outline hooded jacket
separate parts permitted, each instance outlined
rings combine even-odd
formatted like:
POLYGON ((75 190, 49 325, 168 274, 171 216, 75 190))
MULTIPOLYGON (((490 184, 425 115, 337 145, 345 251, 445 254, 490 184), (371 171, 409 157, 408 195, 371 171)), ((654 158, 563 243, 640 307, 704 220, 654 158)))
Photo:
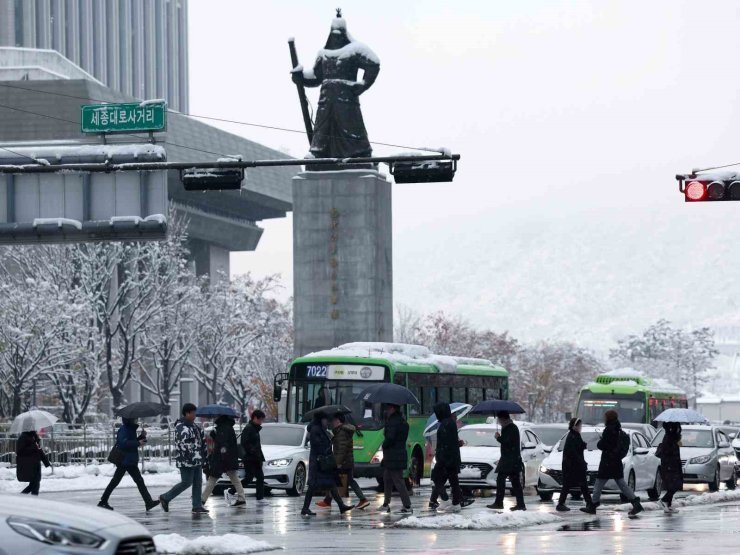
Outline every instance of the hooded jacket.
POLYGON ((382 444, 384 458, 382 462, 382 467, 391 470, 406 470, 408 465, 407 441, 409 432, 409 425, 404 419, 400 412, 396 412, 386 420, 384 431, 384 440, 382 444))
POLYGON ((348 470, 354 468, 354 459, 353 452, 354 446, 353 441, 353 437, 357 427, 347 423, 345 423, 333 429, 332 443, 335 460, 338 468, 348 470))
POLYGON ((139 451, 138 453, 139 443, 137 432, 138 424, 134 421, 130 421, 125 418, 123 425, 118 429, 117 436, 117 446, 124 454, 122 466, 137 466, 139 459, 139 451))
POLYGON ((265 459, 261 446, 260 432, 263 426, 258 425, 251 419, 244 429, 241 436, 241 445, 243 449, 243 456, 245 465, 256 466, 261 467, 265 459))
POLYGON ((176 459, 176 466, 179 468, 185 468, 200 467, 206 459, 206 446, 202 432, 198 426, 182 418, 177 421, 175 428, 175 439, 177 452, 176 459))
POLYGON ((434 406, 434 412, 437 418, 439 425, 437 432, 436 459, 436 464, 449 469, 453 469, 457 472, 461 464, 461 459, 458 432, 457 425, 452 416, 449 404, 441 401, 434 406))
POLYGON ((210 434, 214 441, 214 447, 210 462, 210 471, 213 476, 219 476, 223 473, 239 469, 237 442, 234 427, 235 421, 231 418, 227 416, 221 416, 215 421, 216 427, 210 434))
POLYGON ((307 427, 310 439, 309 470, 308 480, 309 486, 320 488, 323 487, 328 488, 336 485, 336 477, 334 472, 326 472, 321 469, 320 458, 328 455, 332 455, 332 443, 328 433, 323 424, 321 414, 318 414, 307 427))
POLYGON ((621 424, 617 419, 606 423, 604 430, 597 446, 601 451, 601 458, 597 476, 600 479, 620 479, 624 478, 624 471, 622 459, 620 456, 621 438, 622 431, 621 424))
POLYGON ((567 434, 563 451, 563 463, 562 468, 564 481, 574 484, 579 484, 587 479, 587 464, 585 460, 584 452, 587 447, 586 441, 584 442, 580 433, 572 428, 567 434))

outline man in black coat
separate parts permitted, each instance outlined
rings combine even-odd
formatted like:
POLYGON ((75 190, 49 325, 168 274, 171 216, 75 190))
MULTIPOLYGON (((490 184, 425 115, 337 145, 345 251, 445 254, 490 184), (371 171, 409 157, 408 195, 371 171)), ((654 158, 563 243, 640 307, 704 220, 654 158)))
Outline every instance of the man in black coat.
POLYGON ((518 428, 511 419, 507 412, 499 412, 498 417, 498 422, 501 427, 501 432, 496 432, 495 436, 500 445, 501 456, 495 470, 497 474, 497 488, 495 502, 487 507, 491 509, 499 510, 503 509, 503 504, 506 488, 506 479, 510 480, 512 492, 516 499, 516 505, 510 509, 513 511, 526 510, 523 494, 523 490, 520 477, 524 467, 521 455, 520 433, 518 428))
POLYGON ((450 404, 441 401, 434 406, 434 412, 438 421, 436 453, 435 452, 436 463, 432 473, 434 484, 428 507, 433 510, 439 508, 438 496, 444 489, 445 483, 449 480, 452 491, 452 506, 466 507, 474 501, 470 499, 463 499, 462 491, 459 484, 459 474, 461 463, 460 447, 461 443, 458 436, 458 430, 456 420, 451 413, 450 404))
POLYGON ((567 496, 571 489, 578 487, 588 507, 592 502, 587 481, 587 465, 584 455, 587 445, 581 437, 582 423, 581 418, 572 418, 569 423, 569 431, 566 437, 563 452, 562 474, 563 478, 562 488, 556 510, 563 512, 571 510, 565 504, 567 496))
POLYGON ((237 499, 233 506, 240 506, 246 504, 244 492, 242 484, 238 477, 239 460, 236 436, 234 429, 235 421, 230 416, 222 415, 215 420, 215 429, 210 434, 213 439, 213 451, 208 461, 208 468, 203 470, 208 476, 207 484, 201 498, 204 505, 206 503, 222 474, 227 474, 237 494, 237 499))
POLYGON ((623 495, 630 501, 633 506, 632 510, 627 514, 631 516, 643 511, 640 500, 624 479, 623 459, 629 452, 630 440, 629 435, 622 431, 617 412, 609 409, 605 414, 605 428, 597 445, 601 452, 601 458, 596 481, 595 482, 592 504, 580 510, 590 514, 595 514, 600 502, 601 493, 606 483, 610 480, 614 480, 623 495))
POLYGON ((244 455, 245 484, 248 486, 254 478, 256 480, 256 497, 259 502, 264 498, 264 474, 262 466, 265 459, 261 446, 260 433, 265 417, 265 413, 258 409, 253 411, 249 422, 246 426, 241 435, 241 445, 243 449, 244 455))
POLYGON ((679 491, 683 490, 683 469, 680 456, 681 425, 677 423, 670 423, 666 422, 663 426, 664 432, 664 437, 661 443, 656 450, 656 455, 660 460, 660 469, 663 488, 666 492, 659 502, 667 514, 678 512, 672 506, 673 496, 679 491))
POLYGON ((411 500, 403 476, 404 472, 408 466, 407 441, 410 427, 401 414, 399 406, 390 404, 385 409, 386 418, 384 432, 384 440, 382 444, 383 452, 383 459, 381 464, 383 468, 384 492, 384 501, 381 511, 390 512, 390 504, 394 487, 399 493, 403 506, 401 513, 412 513, 411 500))

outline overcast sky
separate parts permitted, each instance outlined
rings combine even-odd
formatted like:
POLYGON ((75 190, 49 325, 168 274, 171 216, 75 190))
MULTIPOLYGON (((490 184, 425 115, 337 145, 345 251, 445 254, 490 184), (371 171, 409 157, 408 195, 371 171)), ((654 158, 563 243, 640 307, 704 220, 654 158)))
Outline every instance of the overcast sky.
MULTIPOLYGON (((607 2, 495 1, 341 1, 350 32, 380 55, 382 69, 375 85, 361 99, 370 140, 413 146, 446 146, 463 156, 453 184, 394 186, 394 237, 398 252, 415 241, 423 241, 423 229, 468 226, 470 233, 485 233, 478 223, 487 219, 578 215, 593 208, 623 211, 628 218, 631 207, 646 206, 681 217, 684 210, 710 208, 684 205, 677 191, 674 174, 695 167, 740 161, 737 103, 740 78, 736 65, 740 44, 738 3, 734 1, 623 0, 607 2)), ((297 1, 190 0, 190 73, 192 113, 297 129, 303 125, 294 86, 290 83, 287 38, 295 35, 301 62, 310 63, 326 38, 337 1, 297 1)), ((266 230, 257 252, 232 254, 232 272, 283 273, 290 279, 291 241, 290 219, 263 223, 266 230)), ((305 135, 225 125, 225 129, 299 157, 308 150, 305 135)), ((728 203, 711 207, 718 220, 733 218, 740 205, 728 203)), ((376 147, 376 154, 394 152, 397 148, 376 147)), ((308 93, 315 104, 317 89, 308 93)))

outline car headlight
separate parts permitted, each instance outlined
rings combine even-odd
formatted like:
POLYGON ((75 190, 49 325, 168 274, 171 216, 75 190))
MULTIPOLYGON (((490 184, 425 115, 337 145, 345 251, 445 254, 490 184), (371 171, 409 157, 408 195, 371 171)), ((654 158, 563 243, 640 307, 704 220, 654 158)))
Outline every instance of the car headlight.
POLYGON ((544 474, 548 474, 550 470, 549 468, 543 465, 542 464, 539 468, 539 472, 544 474))
POLYGON ((285 467, 289 466, 292 462, 293 458, 281 458, 283 459, 278 459, 272 460, 267 462, 267 466, 276 467, 285 467))
POLYGON ((383 452, 382 447, 383 446, 379 447, 375 454, 372 458, 371 460, 371 464, 381 464, 383 460, 383 452))
POLYGON ((705 456, 701 456, 693 458, 689 460, 689 464, 705 464, 709 462, 712 458, 712 455, 703 455, 705 456))
POLYGON ((68 528, 63 526, 33 519, 10 517, 7 521, 9 526, 16 532, 24 536, 37 541, 51 545, 73 547, 98 548, 103 545, 105 539, 93 534, 72 528, 68 528))

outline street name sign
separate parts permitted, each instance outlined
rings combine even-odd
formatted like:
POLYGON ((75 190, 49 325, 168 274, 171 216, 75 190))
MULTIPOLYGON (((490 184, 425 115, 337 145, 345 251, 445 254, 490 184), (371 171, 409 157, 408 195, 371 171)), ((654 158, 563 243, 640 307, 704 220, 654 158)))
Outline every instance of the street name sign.
POLYGON ((81 133, 94 133, 98 134, 117 133, 146 132, 163 131, 166 127, 166 103, 162 101, 146 101, 139 103, 99 104, 81 106, 81 133))

